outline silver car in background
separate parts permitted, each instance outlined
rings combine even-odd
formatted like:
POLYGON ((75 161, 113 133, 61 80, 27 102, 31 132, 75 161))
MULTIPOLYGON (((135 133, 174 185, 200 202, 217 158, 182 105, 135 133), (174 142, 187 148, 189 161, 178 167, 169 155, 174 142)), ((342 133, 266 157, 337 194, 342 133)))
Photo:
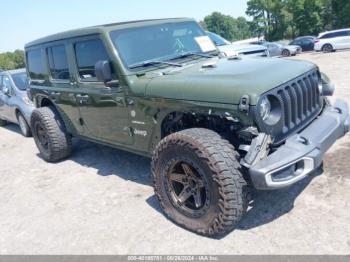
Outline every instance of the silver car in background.
POLYGON ((33 104, 28 97, 27 93, 28 83, 27 75, 25 69, 16 69, 18 70, 1 71, 0 74, 0 126, 5 126, 7 122, 11 122, 19 125, 21 130, 22 134, 27 137, 31 136, 31 129, 29 125, 30 121, 31 114, 34 108, 33 104))
POLYGON ((212 41, 215 45, 225 56, 229 57, 241 55, 245 56, 254 57, 269 57, 269 53, 267 48, 263 46, 259 45, 239 44, 233 44, 227 40, 220 36, 216 34, 211 32, 207 32, 207 34, 212 41))
POLYGON ((302 53, 302 49, 300 46, 294 45, 284 45, 280 43, 264 41, 257 41, 255 42, 251 42, 252 45, 260 45, 265 46, 268 50, 271 57, 280 56, 287 57, 296 55, 302 53))

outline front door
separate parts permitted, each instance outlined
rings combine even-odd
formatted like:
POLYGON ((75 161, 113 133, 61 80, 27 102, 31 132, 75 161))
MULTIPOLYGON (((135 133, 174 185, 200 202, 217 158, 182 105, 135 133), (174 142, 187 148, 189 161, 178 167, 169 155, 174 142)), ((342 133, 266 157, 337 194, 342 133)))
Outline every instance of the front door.
MULTIPOLYGON (((78 93, 76 95, 76 100, 80 110, 81 118, 85 128, 85 132, 84 136, 97 140, 112 144, 129 145, 133 143, 133 139, 130 127, 130 120, 125 95, 125 87, 121 86, 117 87, 107 87, 101 82, 97 81, 94 68, 97 61, 104 60, 110 60, 103 41, 97 37, 77 38, 74 44, 78 93)), ((114 67, 114 79, 118 78, 114 67)))
POLYGON ((9 76, 4 75, 2 78, 2 89, 0 93, 0 97, 1 103, 0 101, 1 113, 1 117, 11 122, 17 122, 15 110, 15 108, 12 103, 12 96, 14 96, 13 86, 12 85, 11 80, 9 76))

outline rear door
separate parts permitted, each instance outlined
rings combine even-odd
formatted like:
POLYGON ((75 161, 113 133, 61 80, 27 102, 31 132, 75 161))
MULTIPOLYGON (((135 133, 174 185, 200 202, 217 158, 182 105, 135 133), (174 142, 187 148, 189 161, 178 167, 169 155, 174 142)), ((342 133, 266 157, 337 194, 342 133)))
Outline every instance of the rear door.
POLYGON ((85 130, 81 121, 79 109, 76 100, 77 89, 76 82, 74 75, 74 65, 68 58, 72 56, 73 52, 72 48, 69 44, 69 40, 65 40, 52 43, 46 46, 45 49, 49 71, 49 77, 52 87, 49 91, 50 98, 63 113, 66 119, 77 134, 83 134, 85 130))
MULTIPOLYGON (((102 39, 97 36, 76 38, 73 43, 74 47, 76 67, 77 86, 79 91, 76 95, 76 99, 79 106, 82 120, 86 131, 85 136, 100 141, 112 144, 120 144, 128 145, 133 143, 133 140, 130 127, 130 122, 125 93, 125 86, 121 85, 117 87, 106 87, 103 82, 99 82, 96 77, 94 68, 97 61, 104 60, 111 61, 102 39)), ((117 80, 116 68, 112 68, 114 80, 117 80)))

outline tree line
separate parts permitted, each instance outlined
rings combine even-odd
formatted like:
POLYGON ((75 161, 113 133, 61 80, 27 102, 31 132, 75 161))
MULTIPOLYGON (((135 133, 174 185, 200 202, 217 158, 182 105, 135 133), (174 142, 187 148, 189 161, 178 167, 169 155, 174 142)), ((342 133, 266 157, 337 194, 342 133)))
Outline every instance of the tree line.
POLYGON ((25 67, 25 63, 24 52, 23 50, 17 50, 13 52, 10 52, 0 53, 0 70, 8 70, 21 68, 25 67))
MULTIPOLYGON (((199 23, 207 30, 218 34, 231 41, 235 41, 255 37, 259 37, 263 36, 270 41, 275 41, 283 39, 291 39, 297 36, 312 35, 316 35, 323 31, 350 27, 350 0, 248 0, 246 14, 251 18, 251 22, 244 17, 233 18, 232 16, 215 12, 207 16, 199 23)), ((21 68, 25 66, 24 51, 20 50, 12 52, 0 53, 0 70, 8 70, 17 68, 21 68)))
POLYGON ((243 17, 234 18, 231 16, 215 12, 205 17, 201 23, 204 28, 220 35, 232 41, 240 40, 252 37, 259 37, 263 36, 270 41, 274 41, 284 39, 291 39, 298 36, 311 35, 317 35, 321 32, 331 30, 350 27, 350 0, 248 0, 246 14, 253 19, 250 21, 243 17))

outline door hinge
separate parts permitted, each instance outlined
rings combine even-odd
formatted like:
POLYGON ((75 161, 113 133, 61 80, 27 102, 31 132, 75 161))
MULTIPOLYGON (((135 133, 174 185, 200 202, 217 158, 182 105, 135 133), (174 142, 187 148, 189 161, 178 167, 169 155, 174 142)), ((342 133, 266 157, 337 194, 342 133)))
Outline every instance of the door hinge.
POLYGON ((244 95, 240 98, 239 109, 242 112, 249 112, 250 97, 248 95, 244 95))

